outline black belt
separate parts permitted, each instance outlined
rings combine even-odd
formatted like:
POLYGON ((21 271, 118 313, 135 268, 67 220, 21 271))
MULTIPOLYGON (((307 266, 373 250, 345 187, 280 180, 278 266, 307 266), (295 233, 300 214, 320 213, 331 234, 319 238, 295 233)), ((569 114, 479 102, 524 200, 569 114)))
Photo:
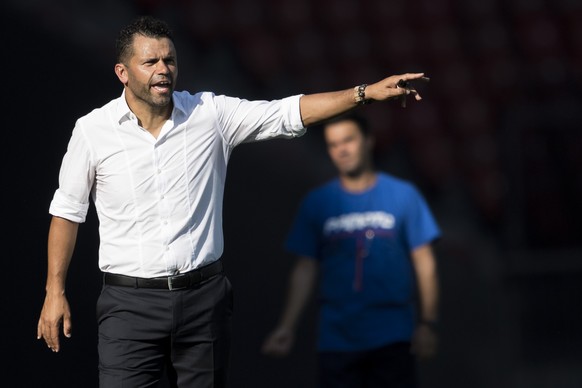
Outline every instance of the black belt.
POLYGON ((206 266, 185 273, 167 277, 146 278, 134 277, 110 273, 104 273, 104 284, 116 286, 121 286, 139 288, 146 288, 174 290, 189 288, 200 284, 201 282, 222 272, 223 268, 221 260, 218 260, 206 266))

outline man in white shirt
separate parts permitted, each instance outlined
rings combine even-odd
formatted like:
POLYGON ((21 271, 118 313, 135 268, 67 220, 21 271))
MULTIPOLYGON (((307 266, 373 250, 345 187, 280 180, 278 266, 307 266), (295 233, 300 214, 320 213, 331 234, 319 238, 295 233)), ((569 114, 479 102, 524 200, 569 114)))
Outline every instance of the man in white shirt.
POLYGON ((362 85, 341 91, 289 97, 272 101, 251 101, 204 92, 193 94, 174 91, 178 70, 176 53, 171 32, 163 21, 143 16, 124 28, 117 39, 117 62, 115 72, 124 87, 122 95, 79 119, 74 128, 59 174, 59 184, 49 208, 52 218, 48 239, 48 269, 45 299, 38 324, 37 334, 54 353, 60 350, 59 333, 71 336, 71 313, 65 293, 65 280, 80 223, 84 222, 91 197, 97 210, 100 238, 99 267, 104 274, 104 285, 98 301, 100 387, 154 386, 160 379, 165 368, 173 387, 226 387, 232 307, 230 283, 223 273, 220 258, 223 251, 222 206, 227 163, 233 148, 244 142, 301 136, 308 127, 368 102, 420 96, 408 81, 423 78, 422 73, 392 76, 371 85, 362 85))

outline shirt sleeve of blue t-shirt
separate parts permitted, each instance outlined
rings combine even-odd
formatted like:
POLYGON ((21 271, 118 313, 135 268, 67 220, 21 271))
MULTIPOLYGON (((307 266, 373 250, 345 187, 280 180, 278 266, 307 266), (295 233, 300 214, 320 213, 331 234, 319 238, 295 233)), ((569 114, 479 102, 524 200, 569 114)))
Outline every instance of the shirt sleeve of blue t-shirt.
POLYGON ((433 242, 440 237, 441 233, 439 228, 426 201, 415 187, 411 186, 407 204, 408 208, 406 214, 404 228, 410 250, 417 248, 425 244, 433 242))

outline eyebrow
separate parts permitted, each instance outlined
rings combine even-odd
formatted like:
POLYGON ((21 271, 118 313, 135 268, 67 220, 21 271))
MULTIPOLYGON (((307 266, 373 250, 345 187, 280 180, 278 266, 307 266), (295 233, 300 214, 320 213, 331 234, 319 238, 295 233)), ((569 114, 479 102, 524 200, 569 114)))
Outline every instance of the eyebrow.
POLYGON ((159 57, 155 56, 144 58, 143 61, 146 62, 156 61, 156 62, 160 60, 166 61, 171 60, 176 60, 176 56, 174 55, 166 55, 168 56, 159 57))

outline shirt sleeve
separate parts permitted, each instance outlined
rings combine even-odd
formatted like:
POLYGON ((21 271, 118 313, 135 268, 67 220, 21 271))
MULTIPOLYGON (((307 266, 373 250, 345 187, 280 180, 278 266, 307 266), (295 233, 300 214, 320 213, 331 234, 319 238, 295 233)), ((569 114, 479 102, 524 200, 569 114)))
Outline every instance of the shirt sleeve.
POLYGON ((411 250, 412 250, 422 245, 433 242, 440 237, 441 233, 439 228, 428 205, 425 200, 416 188, 412 187, 409 199, 407 213, 404 226, 407 238, 407 241, 411 250))
POLYGON ((55 216, 61 217, 77 223, 85 222, 87 213, 89 208, 89 199, 95 176, 95 169, 91 162, 91 153, 87 139, 84 136, 80 122, 78 121, 74 129, 61 165, 59 176, 59 186, 54 195, 49 208, 49 213, 55 216))
POLYGON ((230 146, 235 146, 244 142, 260 141, 275 138, 292 138, 302 136, 306 131, 301 119, 299 104, 301 95, 297 95, 278 100, 266 101, 253 101, 220 95, 222 96, 214 96, 214 103, 217 111, 218 121, 226 141, 230 146))

